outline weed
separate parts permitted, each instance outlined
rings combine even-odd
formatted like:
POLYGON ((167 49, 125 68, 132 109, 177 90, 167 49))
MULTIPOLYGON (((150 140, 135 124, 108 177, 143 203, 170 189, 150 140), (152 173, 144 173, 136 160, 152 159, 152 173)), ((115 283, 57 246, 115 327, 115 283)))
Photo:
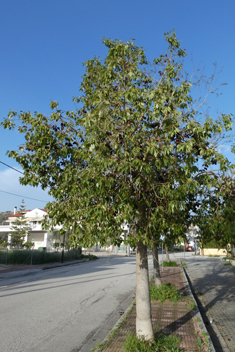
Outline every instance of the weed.
POLYGON ((181 300, 181 295, 175 286, 170 283, 166 283, 164 281, 160 287, 158 287, 154 285, 150 285, 150 298, 153 300, 160 300, 158 301, 163 302, 166 300, 170 301, 177 302, 181 300))
POLYGON ((220 257, 220 255, 214 255, 214 257, 220 257))
POLYGON ((229 266, 233 265, 229 262, 228 263, 224 263, 224 265, 229 266))
POLYGON ((153 327, 155 330, 159 330, 161 328, 160 324, 156 323, 158 324, 153 325, 153 327))
POLYGON ((161 352, 182 352, 183 350, 179 348, 180 340, 180 338, 174 335, 167 336, 163 335, 161 335, 155 338, 153 342, 150 342, 139 339, 134 335, 128 335, 124 344, 124 348, 125 352, 161 352))
POLYGON ((196 309, 196 306, 194 300, 190 298, 188 301, 187 308, 187 309, 194 310, 196 309))
POLYGON ((187 264, 185 262, 181 262, 182 267, 185 267, 183 268, 187 269, 187 264))
POLYGON ((206 332, 203 332, 202 335, 204 339, 205 343, 208 348, 209 345, 209 341, 208 336, 206 332))
POLYGON ((196 323, 197 322, 200 322, 200 319, 199 318, 195 318, 196 323))
POLYGON ((177 267, 178 265, 175 261, 171 261, 167 262, 168 261, 163 261, 163 266, 166 267, 177 267))
POLYGON ((204 344, 201 338, 199 337, 197 337, 196 340, 196 342, 198 346, 200 351, 202 351, 204 346, 204 344))

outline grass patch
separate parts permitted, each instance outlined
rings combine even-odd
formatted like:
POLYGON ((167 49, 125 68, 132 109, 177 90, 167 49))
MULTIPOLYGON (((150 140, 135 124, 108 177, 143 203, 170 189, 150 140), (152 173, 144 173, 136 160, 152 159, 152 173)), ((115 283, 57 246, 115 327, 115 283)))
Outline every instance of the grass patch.
POLYGON ((180 338, 174 335, 167 336, 163 335, 161 335, 155 338, 153 342, 149 342, 139 339, 134 335, 128 335, 125 342, 123 347, 124 347, 125 352, 176 352, 180 352, 184 349, 180 349, 179 346, 180 342, 180 338))
POLYGON ((150 296, 151 300, 158 300, 161 302, 163 302, 167 300, 170 301, 177 302, 181 300, 181 295, 176 287, 170 283, 166 283, 164 281, 161 285, 161 286, 158 287, 154 285, 150 285, 150 296))
POLYGON ((194 310, 196 309, 196 306, 194 300, 191 298, 189 298, 187 305, 187 309, 194 310))
POLYGON ((174 261, 168 261, 170 262, 166 261, 163 261, 163 266, 166 267, 176 267, 179 265, 174 261))

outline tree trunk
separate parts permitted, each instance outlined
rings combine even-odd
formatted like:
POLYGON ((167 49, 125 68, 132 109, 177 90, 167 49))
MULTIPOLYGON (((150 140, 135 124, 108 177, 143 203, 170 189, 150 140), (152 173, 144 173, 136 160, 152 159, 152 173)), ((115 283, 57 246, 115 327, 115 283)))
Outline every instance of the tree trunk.
POLYGON ((169 247, 165 246, 165 249, 167 262, 170 262, 169 251, 168 253, 168 248, 169 247))
POLYGON ((153 269, 154 281, 156 286, 160 286, 161 284, 160 269, 159 265, 158 250, 157 246, 154 243, 152 251, 153 257, 153 269))
POLYGON ((142 338, 147 341, 153 340, 154 336, 151 318, 151 306, 150 301, 149 282, 148 263, 147 252, 147 248, 142 241, 139 241, 136 248, 136 334, 138 338, 142 338))

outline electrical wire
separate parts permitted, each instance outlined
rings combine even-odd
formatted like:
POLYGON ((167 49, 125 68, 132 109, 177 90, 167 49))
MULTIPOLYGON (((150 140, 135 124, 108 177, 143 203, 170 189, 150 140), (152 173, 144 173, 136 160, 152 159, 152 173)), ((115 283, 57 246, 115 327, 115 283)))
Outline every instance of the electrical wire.
MULTIPOLYGON (((24 199, 24 198, 34 200, 41 202, 47 203, 47 201, 45 201, 37 199, 31 198, 32 197, 23 196, 12 193, 1 190, 0 191, 1 192, 12 195, 20 197, 24 199)), ((1 161, 0 162, 0 163, 12 169, 17 172, 22 173, 20 174, 24 174, 24 173, 16 169, 5 163, 1 161)))
POLYGON ((1 192, 12 195, 20 197, 24 199, 25 198, 38 201, 46 203, 49 201, 45 201, 29 197, 25 196, 23 196, 16 194, 8 192, 1 190, 0 191, 1 192))
POLYGON ((24 174, 24 173, 16 169, 1 161, 0 162, 1 163, 6 166, 22 174, 24 174))

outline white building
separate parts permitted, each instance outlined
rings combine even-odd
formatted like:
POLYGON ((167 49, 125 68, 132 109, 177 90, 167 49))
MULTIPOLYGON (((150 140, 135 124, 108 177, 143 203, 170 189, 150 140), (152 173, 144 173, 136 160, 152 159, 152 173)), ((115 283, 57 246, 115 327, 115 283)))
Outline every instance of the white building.
MULTIPOLYGON (((31 229, 27 233, 24 240, 25 242, 29 241, 34 243, 34 249, 38 249, 40 247, 45 247, 48 249, 52 248, 53 244, 51 240, 51 235, 49 231, 45 230, 42 226, 42 222, 44 218, 47 214, 47 210, 37 208, 32 210, 24 210, 24 216, 27 220, 27 226, 31 229)), ((0 225, 0 233, 8 233, 8 242, 11 243, 11 237, 14 232, 12 228, 16 219, 22 216, 22 214, 18 213, 15 206, 13 214, 7 216, 8 220, 4 221, 4 225, 0 225)), ((55 230, 59 230, 61 227, 58 226, 55 230)))

